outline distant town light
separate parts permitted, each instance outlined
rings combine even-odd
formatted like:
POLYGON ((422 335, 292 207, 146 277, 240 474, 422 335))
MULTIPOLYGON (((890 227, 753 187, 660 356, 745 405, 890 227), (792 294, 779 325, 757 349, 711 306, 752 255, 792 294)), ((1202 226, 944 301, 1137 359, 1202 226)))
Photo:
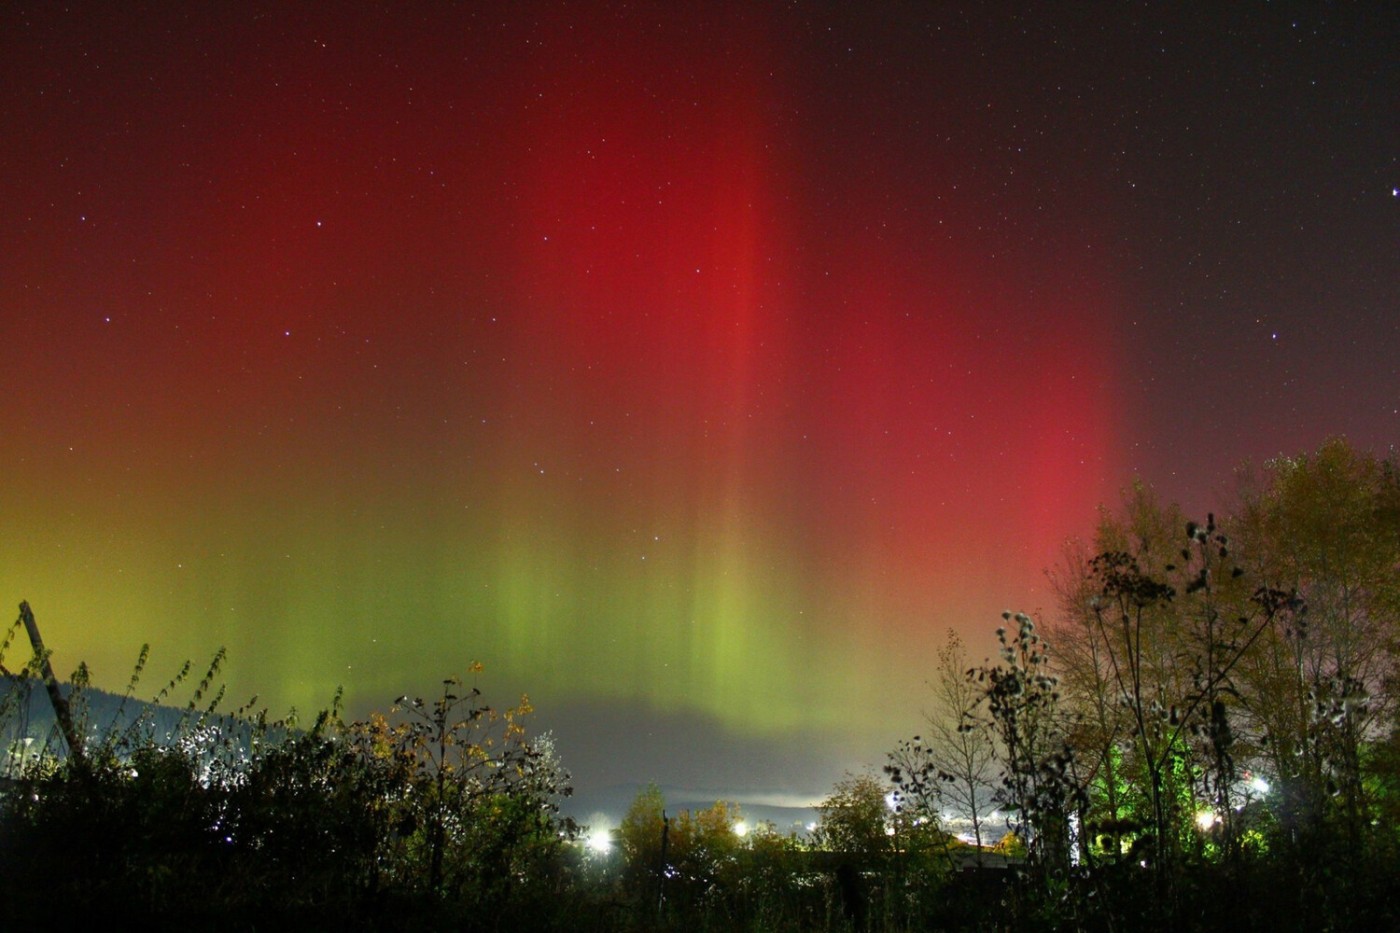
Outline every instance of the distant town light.
POLYGON ((611 852, 613 845, 610 831, 604 828, 593 828, 586 837, 586 845, 588 850, 598 855, 606 855, 611 852))

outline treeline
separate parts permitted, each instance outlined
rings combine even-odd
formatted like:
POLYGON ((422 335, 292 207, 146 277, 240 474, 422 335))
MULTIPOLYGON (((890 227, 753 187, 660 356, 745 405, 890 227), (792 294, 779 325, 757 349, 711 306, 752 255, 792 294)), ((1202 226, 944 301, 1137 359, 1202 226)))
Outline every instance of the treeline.
POLYGON ((1230 513, 1193 520, 1140 486, 1130 491, 1121 511, 1104 514, 1093 542, 1070 547, 1053 574, 1060 605, 1049 621, 1007 613, 996 660, 971 668, 955 638, 946 645, 933 679, 936 702, 925 735, 899 744, 887 770, 911 806, 952 806, 980 818, 995 807, 1008 814, 1027 848, 1028 866, 1007 908, 1021 920, 1094 929, 1397 929, 1400 917, 1392 898, 1400 868, 1400 727, 1394 700, 1400 644, 1400 480, 1394 460, 1375 458, 1336 440, 1309 454, 1244 471, 1230 513))
POLYGON ((782 930, 864 930, 979 929, 993 921, 1002 883, 1023 860, 1013 839, 1003 847, 978 850, 958 840, 929 815, 891 807, 892 789, 887 781, 868 773, 844 777, 818 806, 816 823, 799 830, 746 821, 736 804, 720 801, 703 810, 668 812, 661 791, 652 785, 637 796, 619 827, 600 843, 596 830, 589 838, 594 864, 607 873, 594 878, 611 899, 622 929, 782 930))
MULTIPOLYGON (((1400 870, 1400 713, 1394 701, 1400 653, 1400 477, 1396 463, 1337 442, 1245 472, 1229 510, 1195 520, 1136 486, 1118 511, 1104 512, 1094 540, 1070 546, 1052 574, 1060 604, 1043 618, 1006 613, 994 657, 976 664, 953 633, 931 657, 925 727, 891 751, 882 775, 851 775, 833 788, 809 832, 747 824, 734 804, 672 814, 656 788, 642 792, 616 831, 578 827, 559 813, 570 783, 547 738, 526 735, 527 704, 495 710, 473 686, 451 679, 433 699, 400 699, 386 714, 346 723, 335 706, 307 725, 243 711, 220 719, 216 660, 173 725, 142 713, 97 731, 83 711, 84 669, 69 700, 77 751, 16 729, 17 701, 46 676, 38 656, 9 678, 14 686, 0 701, 0 737, 10 737, 0 790, 0 902, 14 922, 144 922, 156 927, 525 930, 1400 930, 1400 912, 1390 899, 1400 870)), ((187 668, 158 694, 165 705, 190 678, 187 668)), ((0 670, 19 628, 0 645, 0 670)), ((138 689, 144 655, 126 692, 138 689)))
MULTIPOLYGON (((94 923, 155 928, 373 930, 568 928, 566 919, 585 886, 576 882, 575 826, 558 812, 569 783, 548 736, 527 738, 523 724, 529 701, 505 710, 486 705, 478 688, 450 679, 433 700, 401 698, 387 714, 346 723, 337 704, 310 723, 270 721, 264 712, 217 715, 218 696, 209 697, 221 656, 205 674, 173 721, 168 703, 189 676, 188 666, 136 714, 96 721, 88 702, 85 670, 80 668, 61 705, 75 724, 76 747, 65 748, 56 724, 46 732, 21 729, 29 695, 43 678, 38 657, 14 676, 0 706, 0 734, 9 738, 0 785, 0 899, 7 922, 70 929, 94 923)), ((126 697, 137 687, 144 664, 144 650, 126 697)))

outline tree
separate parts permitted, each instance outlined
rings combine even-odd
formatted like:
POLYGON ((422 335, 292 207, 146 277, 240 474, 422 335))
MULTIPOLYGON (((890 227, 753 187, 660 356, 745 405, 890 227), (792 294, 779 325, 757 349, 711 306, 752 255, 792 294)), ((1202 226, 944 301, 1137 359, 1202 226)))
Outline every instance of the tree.
POLYGON ((663 793, 653 783, 637 793, 617 832, 624 859, 624 883, 641 917, 653 911, 675 913, 704 912, 722 903, 734 891, 740 879, 738 856, 743 844, 737 829, 741 814, 737 805, 721 800, 699 811, 682 810, 674 817, 667 816, 663 793))
POLYGON ((996 773, 996 754, 990 735, 977 719, 977 709, 985 696, 972 677, 963 642, 951 627, 937 656, 934 680, 930 682, 934 706, 926 713, 923 734, 902 741, 890 755, 885 770, 895 787, 896 812, 908 819, 937 820, 947 810, 971 821, 973 840, 980 850, 983 845, 983 822, 995 807, 996 773))
POLYGON ((633 800, 618 829, 618 840, 623 859, 623 885, 630 898, 640 906, 650 904, 659 908, 669 846, 669 827, 665 811, 665 801, 661 790, 654 784, 648 784, 633 800))
POLYGON ((1395 730, 1391 684, 1397 670, 1397 634, 1400 628, 1400 490, 1394 463, 1358 452, 1341 440, 1332 440, 1312 454, 1269 461, 1260 473, 1246 478, 1237 533, 1256 568, 1296 589, 1309 608, 1306 617, 1271 634, 1248 666, 1252 698, 1251 711, 1274 781, 1285 832, 1298 839, 1321 839, 1329 834, 1328 824, 1335 824, 1354 851, 1372 822, 1370 795, 1366 788, 1366 748, 1395 730))
POLYGON ((1124 842, 1142 827, 1134 820, 1132 790, 1126 774, 1125 750, 1131 750, 1129 718, 1110 663, 1110 647, 1093 611, 1096 603, 1088 549, 1081 541, 1068 544, 1060 565, 1050 575, 1060 601, 1060 619, 1052 633, 1056 646, 1065 708, 1071 712, 1066 738, 1075 752, 1088 794, 1080 831, 1080 855, 1090 859, 1103 855, 1115 861, 1124 854, 1124 842))
POLYGON ((1000 647, 998 664, 987 663, 974 672, 985 693, 986 726, 995 735, 1002 761, 1001 784, 995 799, 1011 817, 1012 828, 1024 839, 1030 860, 1041 870, 1042 875, 1062 877, 1069 867, 1070 814, 1080 809, 1084 790, 1075 772, 1073 749, 1069 746, 1059 708, 1059 678, 1050 672, 1050 648, 1036 631, 1035 622, 1026 614, 1005 612, 1002 619, 1017 626, 1013 634, 1003 625, 996 633, 1000 647))
POLYGON ((1240 698, 1233 679, 1236 666, 1279 617, 1298 608, 1294 595, 1260 586, 1245 598, 1244 570, 1231 564, 1228 541, 1211 516, 1204 526, 1186 523, 1186 544, 1178 553, 1179 561, 1163 565, 1163 572, 1182 582, 1179 586, 1144 571, 1135 553, 1105 550, 1089 563, 1097 591, 1092 607, 1096 633, 1106 649, 1110 670, 1130 719, 1130 734, 1147 782, 1159 880, 1165 880, 1175 858, 1183 814, 1173 801, 1195 793, 1185 782, 1197 781, 1221 826, 1226 852, 1232 851, 1236 838, 1234 797, 1238 774, 1230 709, 1240 698), (1152 640, 1149 626, 1159 627, 1166 621, 1165 639, 1180 675, 1171 681, 1153 681, 1145 661, 1144 639, 1152 640))
POLYGON ((1357 916, 1361 881, 1374 861, 1358 857, 1386 831, 1376 804, 1387 785, 1384 763, 1395 731, 1393 691, 1400 612, 1400 489, 1394 464, 1331 441, 1314 454, 1276 460, 1246 475, 1232 513, 1196 524, 1137 485, 1117 514, 1104 516, 1093 544, 1070 549, 1054 577, 1062 607, 1056 638, 1066 700, 1075 717, 1067 725, 1093 799, 1090 826, 1116 854, 1132 839, 1134 860, 1151 863, 1159 909, 1180 920, 1197 907, 1187 896, 1203 866, 1215 862, 1232 885, 1249 869, 1243 858, 1271 844, 1300 883, 1288 888, 1301 918, 1357 916))
POLYGON ((725 801, 717 801, 703 810, 680 810, 671 826, 667 881, 668 895, 681 910, 717 911, 723 916, 727 900, 738 884, 740 867, 737 856, 744 844, 737 830, 741 815, 738 805, 725 801))
POLYGON ((814 841, 821 848, 838 853, 867 855, 886 852, 889 847, 890 809, 886 800, 892 789, 873 774, 864 773, 857 775, 848 774, 835 785, 831 793, 817 806, 818 822, 813 835, 814 841))

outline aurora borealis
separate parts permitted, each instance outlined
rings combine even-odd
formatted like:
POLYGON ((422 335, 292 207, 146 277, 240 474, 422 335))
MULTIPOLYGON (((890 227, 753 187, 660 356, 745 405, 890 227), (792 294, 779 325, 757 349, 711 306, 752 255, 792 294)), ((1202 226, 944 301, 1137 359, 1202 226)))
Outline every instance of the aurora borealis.
POLYGON ((60 669, 86 658, 101 685, 121 689, 142 641, 154 643, 151 683, 226 644, 231 700, 319 709, 341 684, 357 713, 483 661, 492 698, 528 690, 582 783, 629 778, 819 793, 831 776, 877 758, 917 720, 927 659, 950 624, 981 652, 1002 608, 1053 609, 1041 572, 1137 474, 1203 512, 1240 460, 1298 451, 1339 432, 1373 448, 1394 443, 1400 419, 1395 13, 1253 6, 1201 18, 1138 4, 1077 13, 899 3, 860 12, 840 4, 524 4, 355 4, 351 13, 254 3, 6 8, 0 15, 0 336, 6 352, 0 594, 32 603, 60 669))

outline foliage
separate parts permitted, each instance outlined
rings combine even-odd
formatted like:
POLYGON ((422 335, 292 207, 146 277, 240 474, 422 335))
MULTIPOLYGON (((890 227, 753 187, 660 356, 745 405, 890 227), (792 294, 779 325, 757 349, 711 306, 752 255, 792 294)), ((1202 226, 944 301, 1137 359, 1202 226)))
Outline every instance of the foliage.
POLYGON ((813 836, 817 846, 833 852, 866 855, 882 854, 891 848, 892 813, 886 799, 892 790, 871 773, 856 775, 849 774, 837 783, 830 794, 817 808, 819 820, 813 836))
POLYGON ((999 663, 985 665, 974 672, 979 683, 985 683, 986 725, 995 735, 1002 753, 1003 769, 996 800, 1011 817, 1011 826, 1024 841, 1030 858, 1049 871, 1063 873, 1070 860, 1069 816, 1082 805, 1083 789, 1074 768, 1074 757, 1059 710, 1059 678, 1049 671, 1049 647, 1037 632, 1034 621, 1026 614, 1005 612, 1002 619, 1017 625, 1013 634, 1005 626, 998 628, 999 663))
MULTIPOLYGON (((674 816, 667 816, 663 794, 651 784, 636 796, 618 831, 624 862, 623 876, 626 893, 639 915, 653 913, 658 917, 722 912, 730 900, 739 896, 749 859, 740 859, 746 844, 738 829, 742 819, 737 805, 719 800, 709 807, 698 811, 681 810, 674 816)), ((767 849, 777 854, 770 837, 767 849)))
POLYGON ((1359 916, 1378 916, 1378 901, 1358 880, 1374 871, 1373 859, 1396 851, 1394 824, 1380 819, 1387 787, 1385 750, 1395 734, 1393 695, 1400 601, 1400 525, 1395 466, 1333 440, 1313 454, 1270 461, 1262 470, 1246 472, 1232 513, 1195 524, 1139 486, 1130 492, 1119 515, 1104 515, 1093 549, 1071 548, 1054 576, 1062 606, 1056 636, 1070 741, 1087 780, 1083 884, 1124 922, 1195 926, 1260 923, 1262 917, 1356 929, 1359 916), (1122 887, 1143 868, 1151 881, 1153 909, 1148 911, 1122 887), (1215 894, 1249 885, 1268 893, 1258 904, 1215 894), (1282 913, 1262 908, 1264 902, 1292 905, 1282 913))
POLYGON ((817 808, 819 819, 812 836, 813 845, 831 855, 835 869, 831 881, 845 917, 856 929, 871 921, 889 929, 922 924, 932 919, 939 904, 939 893, 949 869, 950 851, 958 844, 939 827, 937 814, 911 806, 898 807, 895 787, 868 773, 846 775, 817 808))
MULTIPOLYGON (((12 756, 0 806, 0 892, 12 920, 40 920, 59 903, 70 919, 247 929, 273 924, 345 929, 542 927, 561 922, 574 827, 558 817, 558 800, 569 788, 547 741, 527 741, 523 725, 529 703, 499 713, 480 702, 480 692, 450 679, 437 699, 404 701, 384 717, 346 724, 335 704, 306 729, 268 720, 265 713, 220 717, 210 696, 222 653, 198 684, 176 725, 157 731, 150 711, 97 728, 87 718, 81 675, 68 698, 88 743, 84 760, 53 753, 12 756)), ((156 697, 165 699, 190 676, 188 664, 156 697)), ((127 693, 137 687, 145 651, 127 693)))
MULTIPOLYGON (((1313 454, 1276 460, 1246 475, 1231 513, 1196 523, 1140 485, 1130 490, 1119 513, 1105 513, 1092 546, 1073 544, 1052 576, 1061 605, 1053 628, 1054 659, 1030 616, 1006 614, 997 661, 974 669, 970 699, 940 657, 935 685, 939 702, 920 735, 897 744, 887 767, 903 809, 947 807, 951 788, 974 787, 965 748, 985 748, 1001 769, 996 795, 1014 829, 995 854, 1025 858, 1018 882, 1001 894, 1002 921, 1025 928, 1374 928, 1395 926, 1394 911, 1373 881, 1400 866, 1400 738, 1395 692, 1400 656, 1400 469, 1334 440, 1313 454)), ((956 810, 976 814, 975 799, 966 794, 956 810)))

